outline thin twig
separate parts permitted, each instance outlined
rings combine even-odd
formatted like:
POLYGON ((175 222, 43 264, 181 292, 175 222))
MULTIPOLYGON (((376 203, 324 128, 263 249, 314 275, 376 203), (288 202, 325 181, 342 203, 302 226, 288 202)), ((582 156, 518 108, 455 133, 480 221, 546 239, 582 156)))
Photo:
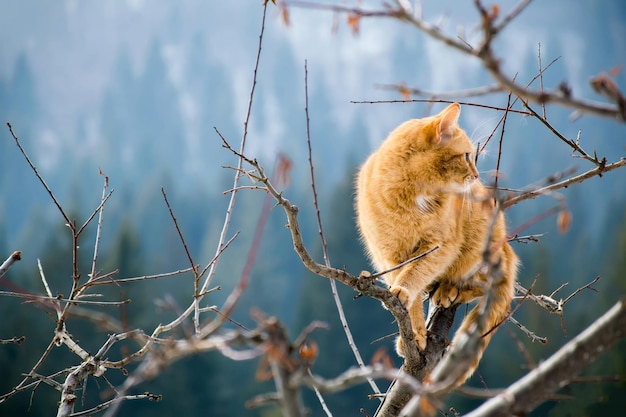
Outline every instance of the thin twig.
POLYGON ((411 393, 417 393, 426 392, 428 388, 424 386, 411 375, 401 370, 388 368, 380 364, 376 364, 363 368, 352 368, 345 371, 340 375, 331 379, 323 379, 312 374, 303 374, 305 373, 294 374, 294 378, 290 382, 294 384, 316 387, 322 392, 326 392, 330 393, 342 391, 354 385, 361 383, 369 378, 383 378, 389 380, 398 380, 407 386, 411 393))
POLYGON ((130 400, 134 400, 147 399, 151 401, 161 401, 162 397, 160 395, 156 395, 148 393, 143 394, 128 395, 121 397, 116 397, 110 400, 104 402, 94 407, 78 412, 74 412, 68 415, 68 417, 73 417, 90 416, 97 413, 107 409, 113 404, 119 402, 130 400))
MULTIPOLYGON (((315 182, 314 166, 312 158, 312 150, 310 128, 310 122, 308 102, 308 72, 307 61, 305 60, 304 68, 305 76, 304 82, 305 90, 305 105, 306 127, 306 133, 308 153, 308 157, 310 172, 311 186, 318 227, 324 260, 326 267, 330 267, 331 265, 328 253, 327 243, 324 235, 320 211, 315 182)), ((338 292, 335 280, 329 280, 332 294, 347 341, 360 368, 365 368, 365 364, 357 347, 351 332, 338 292)), ((368 382, 370 386, 375 394, 381 394, 380 390, 375 382, 372 378, 368 378, 368 382)))
POLYGON ((528 235, 522 236, 518 236, 516 235, 509 238, 509 242, 513 242, 512 241, 525 244, 532 243, 537 243, 541 240, 539 239, 544 236, 543 232, 538 234, 528 235))
MULTIPOLYGON (((166 194, 164 187, 162 187, 161 191, 169 213, 172 220, 175 226, 177 233, 182 244, 186 255, 190 264, 190 266, 195 273, 197 273, 197 267, 193 260, 189 250, 187 244, 174 213, 166 194)), ((195 293, 197 294, 197 290, 195 293)))
POLYGON ((584 181, 595 176, 601 176, 605 173, 626 166, 626 157, 621 157, 618 161, 608 164, 599 166, 579 175, 560 182, 537 189, 529 191, 507 200, 502 204, 505 209, 527 200, 533 199, 539 196, 551 193, 558 190, 584 181))
POLYGON ((563 305, 563 306, 568 303, 570 299, 571 299, 583 290, 588 289, 595 291, 597 291, 591 286, 600 280, 600 276, 596 276, 592 281, 576 290, 566 298, 566 299, 562 301, 561 305, 563 305))
POLYGON ((14 251, 0 266, 0 278, 2 278, 6 273, 13 265, 16 262, 21 260, 21 251, 14 251))
POLYGON ((530 370, 536 368, 537 364, 533 359, 530 353, 526 347, 513 331, 509 328, 505 326, 505 329, 515 344, 518 351, 524 359, 526 363, 526 368, 530 370))
POLYGON ((83 231, 89 224, 92 221, 96 214, 98 214, 103 207, 111 196, 115 190, 111 189, 107 195, 103 198, 98 206, 95 210, 93 210, 89 217, 87 219, 75 233, 77 236, 81 235, 83 231))
MULTIPOLYGON (((57 319, 61 320, 61 310, 60 305, 57 299, 53 295, 50 288, 44 273, 42 265, 40 259, 37 259, 38 268, 43 285, 46 292, 50 300, 55 300, 50 302, 57 314, 57 319)), ((32 297, 28 297, 29 299, 32 297)))
POLYGON ((388 90, 394 90, 399 91, 404 94, 408 94, 429 97, 440 99, 448 99, 452 100, 461 97, 476 97, 501 92, 503 91, 502 87, 497 84, 463 90, 440 93, 419 89, 413 87, 409 88, 403 85, 393 84, 380 84, 374 86, 381 89, 388 90))
POLYGON ((25 336, 22 336, 18 337, 13 337, 9 339, 0 339, 0 344, 19 344, 23 343, 26 339, 26 337, 25 336))
POLYGON ((494 183, 494 188, 498 188, 498 182, 500 175, 500 166, 502 154, 502 147, 505 130, 506 123, 508 114, 509 114, 509 110, 511 106, 511 93, 509 92, 507 100, 507 104, 506 109, 502 117, 502 125, 501 132, 498 144, 498 153, 496 165, 496 171, 494 183))
POLYGON ((496 34, 500 32, 514 19, 529 5, 532 0, 522 0, 502 19, 500 23, 494 27, 494 31, 496 34))
POLYGON ((36 167, 22 146, 18 138, 15 134, 12 127, 11 123, 7 122, 7 125, 12 136, 14 140, 20 151, 35 174, 38 179, 44 187, 55 204, 68 225, 69 227, 72 223, 69 218, 54 195, 52 191, 38 171, 36 167))
MULTIPOLYGON (((257 76, 260 60, 265 23, 266 11, 266 7, 264 7, 256 59, 253 73, 253 77, 244 124, 244 128, 240 146, 241 153, 245 150, 249 123, 257 80, 257 76)), ((230 222, 234 206, 236 193, 241 175, 238 171, 234 178, 234 182, 233 191, 226 211, 226 215, 218 244, 216 255, 221 253, 223 244, 226 240, 225 238, 230 222)), ((217 265, 217 255, 211 266, 207 279, 203 285, 203 292, 207 288, 217 265)), ((240 171, 244 162, 239 159, 237 167, 240 171)))
MULTIPOLYGON (((226 317, 228 317, 244 290, 247 288, 258 253, 260 248, 264 230, 268 220, 272 207, 271 203, 272 199, 269 195, 266 195, 263 202, 261 212, 257 221, 250 246, 239 281, 235 288, 227 300, 222 310, 222 314, 226 317)), ((276 166, 276 171, 281 170, 280 159, 276 166)))
POLYGON ((394 271, 400 269, 409 264, 417 261, 423 258, 433 252, 439 249, 439 246, 437 245, 420 254, 408 259, 405 261, 386 270, 375 273, 370 275, 371 278, 375 279, 394 271))
MULTIPOLYGON (((221 245, 221 250, 217 252, 213 259, 210 261, 198 275, 199 277, 204 276, 204 275, 208 269, 212 267, 222 254, 239 235, 240 233, 238 230, 227 242, 221 245)), ((204 294, 209 290, 205 290, 199 294, 204 294)))
MULTIPOLYGON (((540 75, 539 80, 540 91, 543 93, 544 89, 543 82, 542 63, 541 56, 541 44, 539 41, 538 46, 538 51, 537 55, 538 65, 538 70, 540 75)), ((541 103, 543 120, 544 119, 546 119, 546 110, 545 103, 541 103)))
POLYGON ((36 372, 40 368, 47 357, 54 347, 56 346, 54 340, 51 340, 50 342, 31 370, 27 376, 23 378, 20 382, 7 393, 0 396, 0 404, 4 402, 10 398, 15 394, 30 388, 29 381, 31 379, 29 375, 36 372))
POLYGON ((105 177, 102 193, 101 203, 99 207, 100 208, 95 211, 99 211, 99 216, 96 231, 96 236, 94 246, 94 252, 92 262, 92 266, 91 273, 89 277, 89 281, 96 279, 97 273, 97 260, 99 252, 99 247, 101 236, 102 223, 103 219, 104 204, 108 198, 106 194, 106 190, 108 187, 108 176, 105 177))
MULTIPOLYGON (((545 71, 546 71, 561 58, 557 57, 552 60, 547 66, 543 68, 529 80, 525 87, 527 88, 531 86, 538 78, 542 76, 545 71)), ((500 119, 487 139, 479 149, 478 153, 482 152, 490 141, 496 130, 501 123, 504 123, 504 119, 506 115, 502 115, 500 119)), ((510 105, 507 108, 506 113, 512 112, 512 108, 519 100, 520 102, 520 97, 516 96, 512 102, 509 101, 510 105)), ((516 73, 514 80, 518 77, 516 73)), ((511 97, 511 93, 509 90, 509 97, 511 97)))
POLYGON ((548 339, 545 337, 538 336, 533 332, 531 331, 513 317, 509 317, 508 320, 515 325, 530 338, 532 342, 533 342, 537 341, 543 344, 547 343, 548 339))
POLYGON ((332 5, 306 1, 297 1, 292 0, 285 4, 298 7, 324 9, 361 17, 386 17, 406 22, 436 40, 469 56, 473 56, 480 60, 485 68, 502 88, 509 91, 523 99, 537 103, 555 103, 581 112, 615 119, 623 123, 626 118, 618 105, 575 98, 559 91, 531 90, 517 83, 501 71, 501 59, 495 56, 491 47, 494 39, 509 23, 523 11, 530 2, 526 0, 521 0, 515 8, 497 24, 495 23, 497 19, 484 8, 479 1, 474 1, 482 16, 483 39, 478 47, 474 47, 463 40, 445 33, 439 26, 427 22, 417 15, 408 13, 405 8, 398 6, 394 8, 388 6, 381 10, 366 10, 360 7, 351 7, 340 5, 332 5))
MULTIPOLYGON (((219 237, 215 255, 212 260, 210 266, 207 276, 200 290, 201 293, 206 292, 215 274, 218 263, 218 259, 227 240, 226 237, 230 225, 238 188, 241 175, 239 171, 236 171, 233 181, 233 191, 230 196, 221 232, 219 237)), ((251 115, 253 103, 262 48, 265 25, 267 7, 265 6, 263 10, 257 53, 253 73, 253 77, 244 124, 244 128, 239 148, 242 154, 245 150, 248 132, 248 126, 251 115)), ((199 304, 200 300, 196 298, 193 305, 194 311, 194 325, 197 333, 200 329, 200 319, 199 304)), ((240 158, 237 164, 238 169, 241 170, 243 162, 240 158)))
POLYGON ((106 285, 133 282, 148 280, 157 279, 173 276, 185 273, 195 271, 191 267, 179 270, 165 273, 135 277, 116 279, 112 279, 109 281, 100 281, 104 277, 99 277, 99 280, 94 282, 90 282, 88 286, 106 285))
POLYGON ((551 125, 545 117, 541 117, 534 109, 532 109, 526 101, 522 101, 524 105, 532 115, 549 129, 555 136, 568 145, 575 151, 573 152, 579 153, 581 157, 595 164, 595 165, 599 165, 602 163, 598 159, 590 156, 580 147, 578 142, 567 138, 563 135, 555 128, 551 125))
MULTIPOLYGON (((313 386, 313 389, 320 404, 326 416, 331 417, 333 416, 324 399, 322 395, 322 394, 317 386, 313 386)), ((313 376, 310 370, 311 369, 307 370, 307 371, 310 377, 313 378, 313 376)))
MULTIPOLYGON (((386 104, 409 103, 442 103, 449 104, 457 102, 461 105, 466 106, 476 107, 506 112, 506 109, 501 107, 484 104, 480 104, 472 102, 468 102, 452 100, 440 99, 399 99, 397 100, 373 100, 349 101, 353 104, 386 104)), ((513 109, 509 109, 509 113, 515 113, 527 116, 533 115, 528 111, 513 109)))
POLYGON ((24 298, 30 300, 53 301, 51 302, 58 301, 63 302, 68 305, 79 304, 86 304, 106 306, 115 306, 129 303, 132 300, 128 299, 120 301, 95 301, 81 300, 59 297, 53 297, 31 294, 26 294, 17 292, 7 291, 0 291, 0 295, 15 297, 20 298, 24 298))

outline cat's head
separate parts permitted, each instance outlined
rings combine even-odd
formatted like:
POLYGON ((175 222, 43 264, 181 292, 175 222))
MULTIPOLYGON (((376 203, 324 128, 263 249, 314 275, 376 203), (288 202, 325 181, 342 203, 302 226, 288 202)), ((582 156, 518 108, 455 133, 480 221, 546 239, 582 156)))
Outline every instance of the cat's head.
POLYGON ((394 158, 408 181, 419 183, 420 188, 430 186, 435 191, 464 192, 478 179, 478 172, 475 165, 475 148, 466 134, 457 124, 461 109, 459 103, 453 103, 437 115, 430 117, 410 120, 397 127, 390 135, 383 147, 388 147, 386 154, 392 153, 399 157, 394 158))

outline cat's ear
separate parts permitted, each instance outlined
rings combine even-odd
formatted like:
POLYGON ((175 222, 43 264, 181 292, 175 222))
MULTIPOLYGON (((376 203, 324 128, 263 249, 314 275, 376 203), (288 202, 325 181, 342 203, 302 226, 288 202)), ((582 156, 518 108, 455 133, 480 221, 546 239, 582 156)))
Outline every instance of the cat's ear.
POLYGON ((445 109, 439 114, 440 120, 439 124, 437 128, 437 137, 436 139, 438 143, 444 143, 448 140, 452 138, 456 129, 458 125, 457 124, 461 109, 459 103, 452 103, 445 109))

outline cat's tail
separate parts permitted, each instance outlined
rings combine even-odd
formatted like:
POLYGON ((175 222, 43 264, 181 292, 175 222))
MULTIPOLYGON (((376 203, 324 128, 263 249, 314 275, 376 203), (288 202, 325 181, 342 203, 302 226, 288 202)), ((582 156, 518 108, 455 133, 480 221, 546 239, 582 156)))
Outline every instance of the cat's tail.
POLYGON ((503 274, 501 278, 493 284, 495 286, 489 291, 493 291, 494 298, 488 310, 484 312, 480 302, 468 314, 455 334, 452 345, 468 331, 478 324, 480 320, 485 320, 485 324, 482 337, 479 342, 478 351, 475 353, 473 361, 462 376, 460 377, 455 385, 459 386, 465 382, 475 371, 480 361, 485 350, 497 328, 505 319, 509 311, 514 292, 514 287, 516 280, 519 260, 511 247, 507 242, 502 247, 501 262, 501 266, 503 274))

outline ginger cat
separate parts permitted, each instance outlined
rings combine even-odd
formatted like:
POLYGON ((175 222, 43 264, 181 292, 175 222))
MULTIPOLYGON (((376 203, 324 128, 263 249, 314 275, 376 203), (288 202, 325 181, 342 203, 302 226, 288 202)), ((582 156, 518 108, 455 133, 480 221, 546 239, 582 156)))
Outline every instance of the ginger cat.
MULTIPOLYGON (((427 341, 422 298, 438 283, 432 301, 447 308, 454 303, 466 303, 482 295, 489 279, 482 270, 477 270, 481 263, 491 221, 496 212, 489 192, 478 179, 478 173, 474 161, 474 147, 465 133, 457 124, 461 106, 454 102, 436 116, 410 120, 397 127, 361 167, 357 177, 356 208, 360 232, 374 266, 381 271, 387 270, 436 246, 439 248, 423 258, 384 275, 391 292, 407 307, 418 347, 423 350, 427 341)), ((497 282, 497 296, 488 315, 488 330, 499 324, 508 311, 513 294, 519 260, 506 240, 506 233, 503 215, 499 211, 489 245, 492 261, 499 260, 504 277, 497 282)), ((469 328, 479 318, 475 307, 464 320, 457 334, 469 328)), ((483 340, 481 352, 474 365, 465 376, 465 380, 473 372, 493 333, 491 331, 483 340)), ((402 340, 398 337, 397 346, 398 353, 403 356, 402 340)))

